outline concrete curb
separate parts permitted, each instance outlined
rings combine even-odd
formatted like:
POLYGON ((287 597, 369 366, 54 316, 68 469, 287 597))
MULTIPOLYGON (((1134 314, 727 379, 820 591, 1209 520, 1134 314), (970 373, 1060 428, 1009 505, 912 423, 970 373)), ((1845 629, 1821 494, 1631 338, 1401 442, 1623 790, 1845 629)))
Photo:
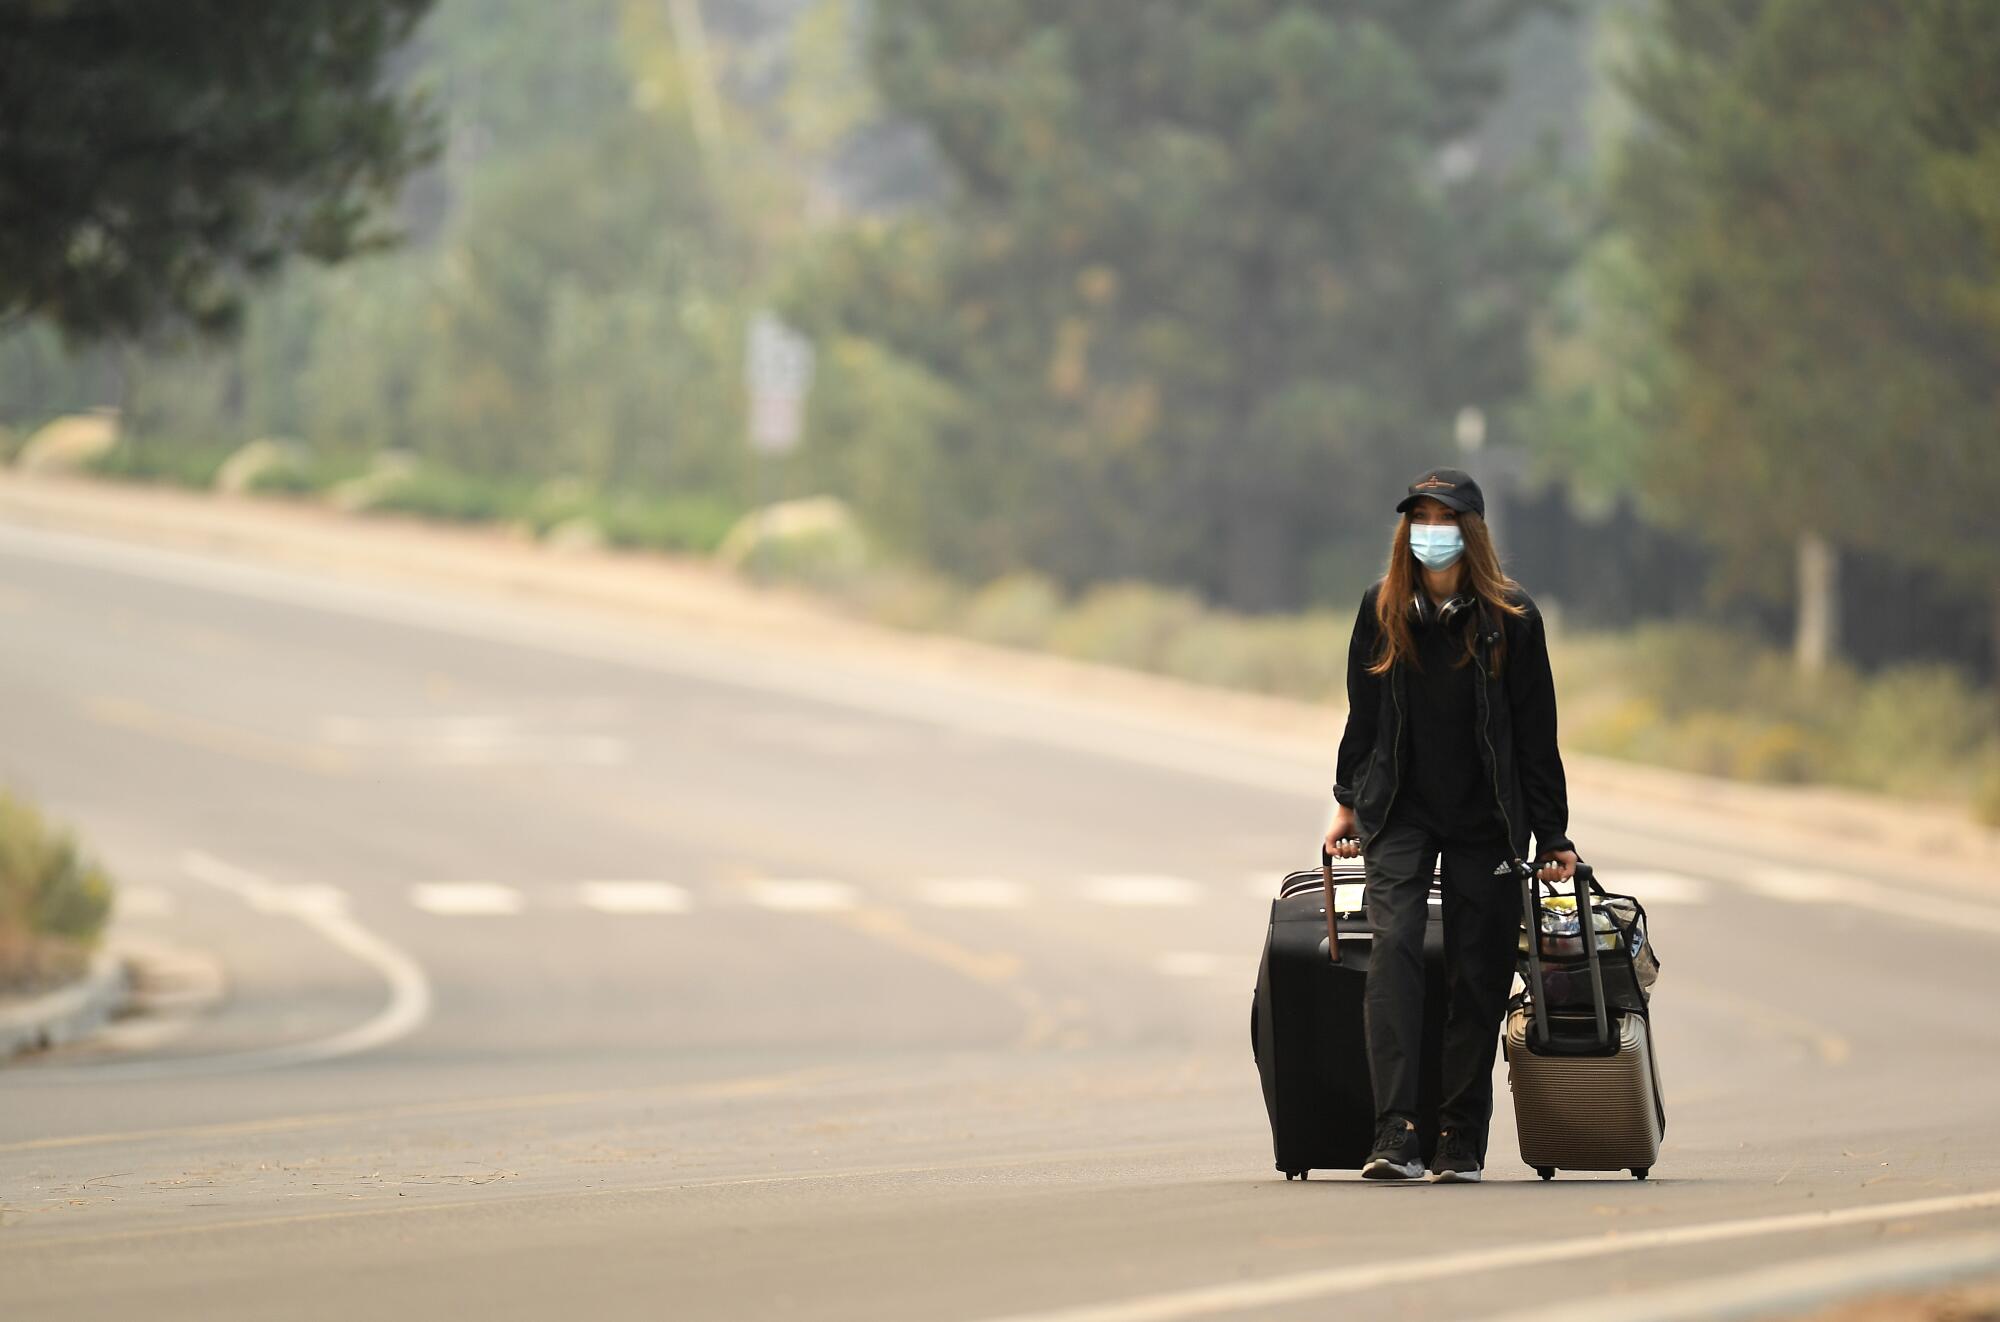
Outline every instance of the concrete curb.
POLYGON ((0 1003, 0 1067, 14 1055, 33 1050, 43 1050, 82 1038, 102 1027, 126 1001, 132 983, 125 959, 113 952, 104 950, 95 956, 87 974, 76 982, 21 1003, 0 1003))

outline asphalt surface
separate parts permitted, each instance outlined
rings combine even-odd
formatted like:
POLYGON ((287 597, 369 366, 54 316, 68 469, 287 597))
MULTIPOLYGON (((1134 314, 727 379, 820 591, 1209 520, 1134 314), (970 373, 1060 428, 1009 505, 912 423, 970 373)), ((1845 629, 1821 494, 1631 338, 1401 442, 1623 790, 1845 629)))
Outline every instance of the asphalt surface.
POLYGON ((1516 1160, 1503 1080, 1487 1184, 1388 1188, 1336 1174, 1293 1185, 1274 1172, 1246 1029, 1250 987, 1276 877, 1313 859, 1331 763, 1189 740, 1129 715, 813 655, 812 643, 739 645, 554 606, 373 586, 0 524, 0 776, 80 827, 125 884, 118 932, 219 962, 227 993, 202 1013, 130 1023, 107 1042, 0 1067, 0 1313, 24 1318, 995 1318, 1639 1316, 1663 1298, 1740 1302, 1788 1263, 1830 1283, 1913 1246, 1963 1260, 2000 1227, 2000 907, 1858 852, 1696 847, 1692 825, 1644 802, 1577 818, 1572 831, 1607 883, 1648 900, 1664 967, 1654 1006, 1670 1128, 1653 1180, 1569 1174, 1546 1186, 1516 1160))

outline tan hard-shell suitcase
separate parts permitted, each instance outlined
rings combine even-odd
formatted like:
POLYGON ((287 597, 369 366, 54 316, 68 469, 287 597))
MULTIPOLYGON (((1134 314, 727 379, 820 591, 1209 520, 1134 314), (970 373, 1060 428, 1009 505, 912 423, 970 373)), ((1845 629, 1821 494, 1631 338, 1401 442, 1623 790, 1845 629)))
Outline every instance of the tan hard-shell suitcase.
MULTIPOLYGON (((1585 942, 1592 1000, 1586 1012, 1554 1013, 1535 1003, 1535 992, 1545 986, 1539 940, 1528 940, 1528 993, 1507 1019, 1504 1041, 1522 1159, 1547 1180, 1559 1169, 1599 1171, 1626 1170, 1645 1180, 1658 1155, 1666 1121, 1647 1014, 1608 1006, 1597 942, 1585 942)), ((1575 875, 1578 908, 1586 931, 1591 931, 1593 872, 1580 862, 1575 875)), ((1529 933, 1539 932, 1535 880, 1522 872, 1524 916, 1529 933)))
POLYGON ((1643 1180, 1657 1159, 1664 1127, 1660 1089, 1647 1018, 1632 1012, 1612 1017, 1618 1040, 1615 1054, 1598 1056, 1541 1054, 1529 1046, 1531 1012, 1524 1007, 1515 1009, 1507 1020, 1505 1045, 1521 1158, 1547 1180, 1559 1169, 1598 1171, 1627 1170, 1643 1180))

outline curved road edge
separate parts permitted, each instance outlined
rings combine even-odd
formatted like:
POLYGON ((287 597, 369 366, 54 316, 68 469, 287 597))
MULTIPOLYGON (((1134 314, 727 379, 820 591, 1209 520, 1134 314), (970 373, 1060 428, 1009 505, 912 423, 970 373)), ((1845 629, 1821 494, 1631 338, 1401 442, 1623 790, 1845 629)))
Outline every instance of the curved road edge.
POLYGON ((89 970, 81 979, 18 1004, 0 1005, 0 1068, 12 1057, 30 1051, 38 1051, 80 1040, 108 1024, 126 1002, 133 983, 125 959, 112 947, 96 953, 89 970))

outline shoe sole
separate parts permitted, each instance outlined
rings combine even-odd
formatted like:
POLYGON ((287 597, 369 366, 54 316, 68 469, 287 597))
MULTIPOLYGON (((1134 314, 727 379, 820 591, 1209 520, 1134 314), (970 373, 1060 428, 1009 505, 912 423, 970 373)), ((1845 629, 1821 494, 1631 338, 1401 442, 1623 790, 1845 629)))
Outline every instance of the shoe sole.
POLYGON ((1422 1178, 1424 1170, 1421 1162, 1397 1163, 1382 1159, 1377 1159, 1366 1164, 1362 1171, 1362 1178, 1377 1180, 1414 1180, 1422 1178))
POLYGON ((1468 1171, 1451 1171, 1447 1170, 1433 1173, 1433 1182, 1441 1184, 1448 1183, 1474 1183, 1481 1182, 1482 1172, 1478 1170, 1468 1171))

